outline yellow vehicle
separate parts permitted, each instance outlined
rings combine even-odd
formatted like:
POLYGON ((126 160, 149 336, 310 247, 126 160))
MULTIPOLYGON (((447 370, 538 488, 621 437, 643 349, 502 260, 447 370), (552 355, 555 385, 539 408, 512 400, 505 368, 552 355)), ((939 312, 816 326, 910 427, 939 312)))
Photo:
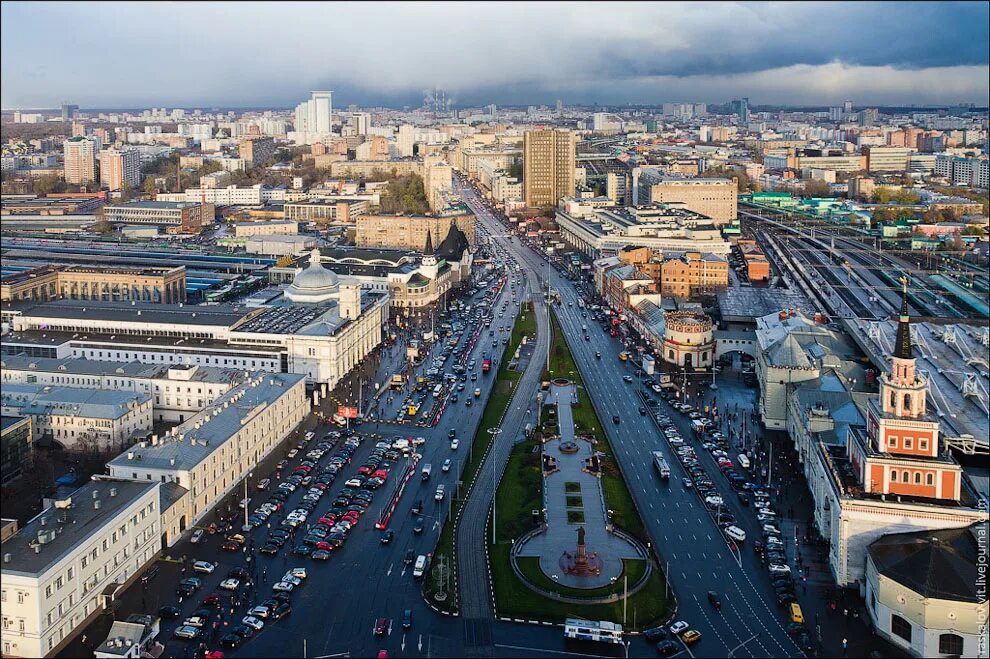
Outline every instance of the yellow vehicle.
POLYGON ((789 606, 790 612, 790 619, 792 623, 799 624, 804 624, 804 620, 803 613, 799 604, 795 602, 791 602, 789 606))
POLYGON ((416 415, 418 411, 418 406, 416 405, 410 405, 408 408, 408 416, 412 417, 416 416, 416 415))
POLYGON ((701 639, 701 633, 695 630, 688 630, 682 634, 681 638, 685 645, 689 645, 693 644, 697 642, 701 639))
POLYGON ((622 362, 628 361, 630 355, 626 352, 620 352, 619 357, 620 361, 624 361, 622 362))

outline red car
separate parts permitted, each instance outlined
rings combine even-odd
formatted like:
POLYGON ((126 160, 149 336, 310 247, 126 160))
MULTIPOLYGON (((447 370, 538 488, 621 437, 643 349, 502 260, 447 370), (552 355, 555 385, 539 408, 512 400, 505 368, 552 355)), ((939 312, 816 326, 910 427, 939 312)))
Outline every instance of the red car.
POLYGON ((388 470, 384 469, 377 469, 372 475, 373 478, 378 478, 384 480, 386 480, 388 476, 388 470))
POLYGON ((226 551, 232 552, 236 552, 240 550, 241 546, 237 543, 232 541, 228 541, 223 544, 221 548, 226 551))
POLYGON ((333 526, 337 520, 333 515, 327 515, 322 517, 318 520, 318 524, 324 524, 328 526, 333 526))
POLYGON ((336 547, 329 542, 323 541, 317 542, 316 549, 318 550, 331 551, 336 547))
POLYGON ((363 475, 367 475, 371 474, 373 470, 370 466, 366 465, 362 465, 358 470, 358 474, 363 475))
POLYGON ((389 621, 385 618, 377 618, 374 629, 374 634, 377 636, 381 636, 387 634, 389 630, 389 621))

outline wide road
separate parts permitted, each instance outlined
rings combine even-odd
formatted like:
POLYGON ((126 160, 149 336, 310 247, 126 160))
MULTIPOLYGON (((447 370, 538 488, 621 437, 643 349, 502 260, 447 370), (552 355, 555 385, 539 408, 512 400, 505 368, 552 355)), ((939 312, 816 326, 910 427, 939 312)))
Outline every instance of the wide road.
MULTIPOLYGON (((527 293, 522 298, 533 301, 537 323, 537 339, 533 354, 522 376, 516 383, 514 392, 500 424, 501 432, 497 435, 480 468, 479 476, 471 490, 458 520, 455 539, 461 615, 464 619, 466 656, 491 656, 493 650, 491 628, 494 615, 486 555, 486 524, 492 505, 496 483, 508 459, 514 444, 521 439, 527 420, 535 419, 534 408, 549 339, 547 312, 535 274, 526 270, 525 261, 521 272, 527 293)), ((509 244, 505 237, 498 235, 499 228, 474 196, 467 196, 465 200, 482 222, 497 248, 491 251, 500 254, 508 254, 509 244)))
MULTIPOLYGON (((636 381, 627 385, 622 377, 634 371, 617 360, 621 346, 589 318, 583 318, 574 284, 551 269, 551 285, 561 293, 562 304, 554 307, 586 386, 606 430, 661 564, 665 566, 678 602, 676 619, 685 621, 702 633, 702 641, 690 647, 689 654, 700 656, 791 657, 803 654, 786 633, 784 614, 778 607, 765 570, 751 550, 742 549, 741 557, 731 550, 699 498, 680 483, 680 463, 656 427, 652 416, 638 413, 642 405, 636 381), (654 470, 650 452, 662 450, 673 472, 669 483, 661 483, 654 470), (724 604, 718 613, 707 602, 707 592, 718 592, 724 604), (589 340, 585 342, 581 325, 587 325, 589 340), (616 425, 611 422, 612 415, 619 415, 621 423, 616 425), (595 352, 602 352, 601 361, 595 358, 595 352)), ((760 537, 751 514, 746 514, 718 471, 705 463, 714 484, 724 489, 723 498, 751 537, 760 537)), ((546 279, 548 267, 546 259, 518 240, 505 245, 536 278, 546 279)), ((664 406, 686 439, 692 435, 685 418, 664 406)), ((708 453, 698 449, 700 459, 708 453)))

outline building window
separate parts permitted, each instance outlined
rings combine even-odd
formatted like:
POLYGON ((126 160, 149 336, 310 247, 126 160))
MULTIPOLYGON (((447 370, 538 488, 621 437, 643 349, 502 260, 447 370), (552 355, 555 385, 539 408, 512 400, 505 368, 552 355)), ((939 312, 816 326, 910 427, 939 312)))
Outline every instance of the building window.
POLYGON ((911 438, 905 438, 904 441, 904 448, 907 449, 912 449, 913 447, 913 439, 911 438))
POLYGON ((914 477, 914 483, 916 484, 920 484, 921 482, 921 473, 919 472, 915 472, 914 477))
POLYGON ((912 628, 910 622, 900 616, 895 614, 891 614, 891 632, 900 637, 909 643, 912 641, 912 628))
POLYGON ((939 654, 960 656, 963 655, 963 638, 957 634, 949 633, 944 633, 939 636, 939 654))
POLYGON ((919 439, 919 450, 926 451, 928 450, 928 440, 926 439, 919 439))
POLYGON ((888 446, 891 448, 897 448, 898 444, 898 438, 894 436, 891 436, 888 441, 888 446))
POLYGON ((904 483, 909 483, 910 481, 910 473, 907 471, 903 471, 902 474, 902 479, 904 483))
POLYGON ((934 484, 934 475, 930 473, 928 473, 926 478, 926 482, 928 486, 933 486, 934 484))
POLYGON ((890 481, 893 482, 897 482, 897 471, 893 469, 890 473, 890 481))

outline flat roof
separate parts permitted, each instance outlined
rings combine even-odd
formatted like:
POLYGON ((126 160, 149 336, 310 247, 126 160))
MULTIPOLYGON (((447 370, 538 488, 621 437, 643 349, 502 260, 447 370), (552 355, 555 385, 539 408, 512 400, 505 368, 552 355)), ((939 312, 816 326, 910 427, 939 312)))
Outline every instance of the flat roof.
POLYGON ((797 309, 812 317, 819 310, 798 290, 785 288, 729 287, 716 293, 723 320, 734 321, 755 322, 756 318, 762 317, 788 309, 797 309))
POLYGON ((246 421, 260 408, 273 403, 299 382, 305 382, 305 375, 285 373, 263 373, 249 382, 234 388, 224 394, 211 405, 173 429, 171 434, 159 439, 157 444, 136 445, 107 463, 112 468, 125 469, 132 465, 170 471, 186 471, 191 470, 238 432, 246 421))
POLYGON ((158 304, 149 302, 119 302, 95 300, 64 300, 33 303, 5 303, 3 308, 19 311, 23 317, 98 320, 110 322, 135 322, 151 324, 167 324, 230 327, 257 311, 243 306, 225 304, 215 305, 158 304))
POLYGON ((0 396, 4 406, 18 407, 23 414, 39 414, 83 417, 87 418, 118 419, 128 414, 133 404, 143 405, 151 400, 150 394, 136 392, 34 384, 22 384, 6 383, 0 396))
POLYGON ((0 553, 11 555, 10 561, 2 564, 2 573, 37 577, 82 545, 92 542, 102 527, 114 522, 118 514, 137 500, 160 486, 158 481, 142 482, 118 480, 88 481, 64 500, 72 501, 68 508, 48 508, 30 521, 15 534, 3 542, 0 553), (50 542, 37 543, 40 531, 55 531, 50 542), (66 521, 59 520, 62 510, 67 514, 66 521), (96 500, 100 501, 100 508, 93 506, 96 500), (117 493, 111 497, 111 488, 117 493), (40 551, 36 554, 35 547, 40 547, 40 551))
POLYGON ((122 204, 107 206, 108 210, 147 209, 160 209, 171 210, 182 209, 188 207, 200 206, 201 202, 185 202, 159 201, 135 201, 122 204))
POLYGON ((225 340, 202 338, 197 339, 130 333, 123 335, 110 332, 101 333, 96 331, 79 332, 40 330, 30 330, 6 335, 0 341, 0 345, 9 346, 59 346, 72 342, 82 347, 92 346, 108 350, 136 350, 155 348, 168 352, 188 352, 198 349, 219 353, 227 352, 234 353, 254 352, 261 353, 283 352, 283 347, 246 344, 233 344, 225 340))
POLYGON ((89 359, 83 357, 53 358, 30 357, 23 355, 3 355, 0 364, 5 369, 70 375, 99 376, 124 376, 151 379, 169 379, 169 370, 193 371, 189 377, 178 381, 207 382, 231 382, 245 374, 242 370, 200 365, 150 364, 137 361, 108 361, 89 359))

